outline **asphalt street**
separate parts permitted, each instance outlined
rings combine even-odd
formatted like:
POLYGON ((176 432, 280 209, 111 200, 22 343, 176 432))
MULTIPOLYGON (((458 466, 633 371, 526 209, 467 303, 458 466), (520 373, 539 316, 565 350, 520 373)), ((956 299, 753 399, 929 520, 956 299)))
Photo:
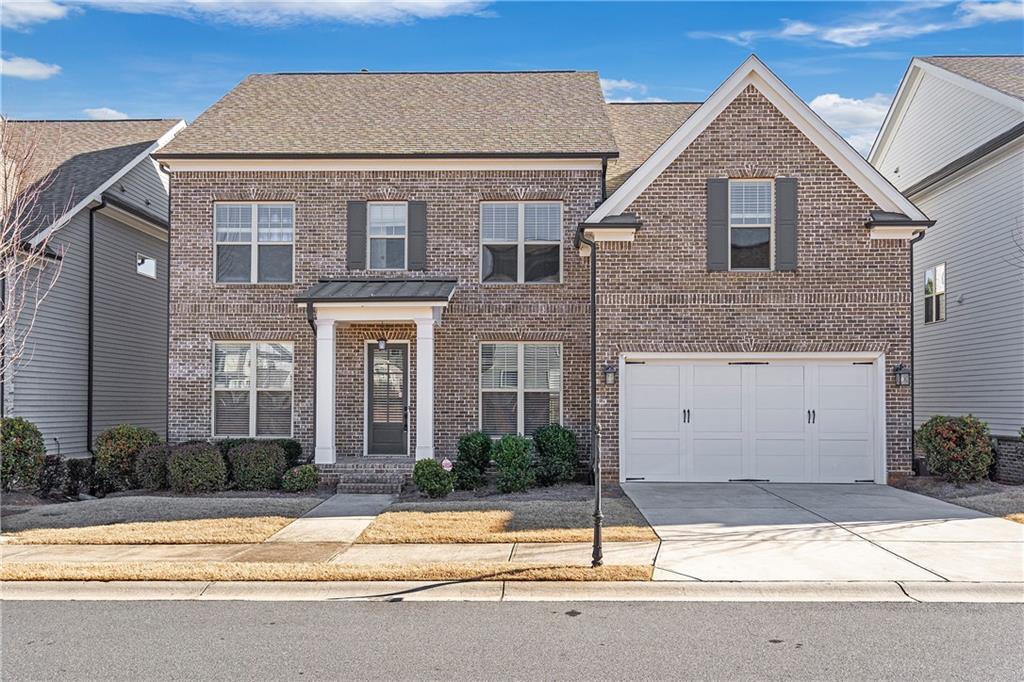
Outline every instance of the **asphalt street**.
POLYGON ((242 680, 585 679, 697 679, 1018 680, 1024 677, 1024 606, 987 604, 751 603, 580 603, 153 602, 2 602, 2 680, 242 680))

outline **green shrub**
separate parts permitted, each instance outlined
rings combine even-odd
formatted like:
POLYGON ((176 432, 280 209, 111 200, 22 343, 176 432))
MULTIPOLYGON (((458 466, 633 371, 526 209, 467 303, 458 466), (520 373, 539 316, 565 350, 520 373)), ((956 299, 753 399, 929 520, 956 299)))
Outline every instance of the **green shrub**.
POLYGON ((138 454, 136 459, 135 478, 140 487, 152 490, 159 490, 167 488, 168 484, 167 478, 168 462, 170 454, 169 448, 163 444, 146 446, 138 454))
POLYGON ((570 481, 575 477, 578 463, 577 440, 573 432, 557 424, 551 424, 539 428, 534 432, 533 440, 537 455, 536 468, 537 481, 540 485, 547 486, 570 481))
POLYGON ((238 445, 229 452, 228 457, 232 479, 239 490, 267 490, 280 488, 282 476, 286 468, 285 452, 280 445, 269 441, 258 441, 238 445))
POLYGON ((487 434, 478 431, 463 435, 457 443, 458 457, 453 467, 453 473, 455 477, 455 486, 460 490, 470 490, 483 486, 485 482, 485 472, 491 461, 493 442, 487 434))
POLYGON ((514 435, 505 435, 495 444, 494 458, 497 468, 497 484, 498 490, 504 493, 525 491, 534 484, 535 476, 532 468, 531 443, 528 439, 514 435))
POLYGON ((444 469, 440 463, 433 459, 424 459, 416 462, 413 473, 413 480, 420 492, 432 498, 439 498, 444 497, 451 493, 453 489, 454 477, 452 473, 444 469))
POLYGON ((64 459, 59 455, 46 455, 38 477, 37 490, 37 495, 43 498, 59 497, 63 494, 67 478, 67 469, 64 459))
POLYGON ((228 438, 216 441, 214 443, 224 457, 228 458, 230 451, 242 444, 253 443, 258 441, 254 438, 228 438))
POLYGON ((282 480, 282 489, 287 492, 306 492, 316 489, 319 484, 319 471, 315 465, 311 464, 305 464, 290 468, 284 474, 282 480))
POLYGON ((0 486, 5 492, 17 488, 35 488, 45 457, 45 446, 41 433, 33 423, 21 417, 0 419, 0 486))
POLYGON ((301 444, 297 440, 289 438, 283 438, 270 441, 281 447, 284 453, 287 467, 291 468, 303 463, 303 452, 301 444))
POLYGON ((986 423, 971 416, 951 417, 937 415, 930 419, 918 429, 915 437, 918 445, 924 452, 929 471, 959 486, 966 482, 980 480, 986 476, 993 461, 993 456, 989 431, 986 423))
POLYGON ((224 458, 216 447, 204 441, 195 441, 176 446, 172 449, 168 464, 168 482, 174 491, 184 493, 214 492, 225 488, 227 481, 227 466, 224 458))
POLYGON ((135 464, 138 453, 146 446, 155 445, 161 442, 159 436, 153 431, 147 428, 122 423, 103 432, 96 438, 95 449, 96 472, 112 490, 122 490, 136 487, 135 464))
POLYGON ((94 464, 91 458, 70 458, 65 461, 67 474, 64 493, 67 497, 78 497, 82 492, 91 493, 94 489, 94 464))

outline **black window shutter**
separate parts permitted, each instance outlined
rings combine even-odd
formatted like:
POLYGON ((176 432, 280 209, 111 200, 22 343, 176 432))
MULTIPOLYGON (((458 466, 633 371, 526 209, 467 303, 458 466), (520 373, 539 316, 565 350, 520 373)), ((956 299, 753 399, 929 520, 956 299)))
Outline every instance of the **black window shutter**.
POLYGON ((728 269, 729 238, 728 233, 728 179, 718 178, 712 178, 707 181, 707 267, 709 271, 724 271, 728 269))
POLYGON ((349 271, 366 269, 367 247, 367 201, 348 201, 347 206, 347 267, 349 271))
POLYGON ((427 217, 427 211, 426 202, 420 201, 408 201, 408 270, 426 270, 427 217))
POLYGON ((797 178, 776 178, 775 183, 775 269, 781 271, 796 271, 798 262, 797 253, 797 178))

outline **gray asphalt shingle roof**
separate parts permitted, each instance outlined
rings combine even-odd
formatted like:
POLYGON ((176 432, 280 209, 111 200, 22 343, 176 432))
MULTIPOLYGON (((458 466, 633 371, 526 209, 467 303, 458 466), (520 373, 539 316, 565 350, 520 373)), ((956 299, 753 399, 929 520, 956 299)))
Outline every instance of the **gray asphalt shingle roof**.
POLYGON ((1005 55, 1003 56, 946 56, 924 57, 921 60, 982 84, 1019 99, 1024 99, 1024 55, 1005 55))
POLYGON ((531 155, 607 155, 617 153, 596 72, 555 71, 549 72, 379 73, 255 74, 244 80, 200 116, 160 152, 160 156, 280 156, 531 155))
POLYGON ((609 193, 614 191, 677 129, 698 109, 701 103, 608 103, 607 109, 620 156, 616 159, 610 159, 608 164, 607 187, 609 193))
POLYGON ((39 198, 39 212, 37 217, 23 234, 27 239, 51 224, 67 210, 82 200, 149 147, 180 121, 173 119, 152 119, 147 120, 73 121, 44 120, 34 121, 9 120, 15 145, 36 144, 33 167, 29 181, 34 183, 53 177, 39 198))
POLYGON ((410 279, 360 279, 347 279, 322 280, 295 298, 296 302, 302 303, 383 302, 447 302, 451 297, 457 284, 456 280, 410 279))

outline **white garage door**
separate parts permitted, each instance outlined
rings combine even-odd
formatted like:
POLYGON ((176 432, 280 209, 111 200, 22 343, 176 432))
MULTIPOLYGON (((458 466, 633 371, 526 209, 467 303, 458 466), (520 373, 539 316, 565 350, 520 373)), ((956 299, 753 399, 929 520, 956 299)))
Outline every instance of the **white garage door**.
POLYGON ((750 362, 648 360, 642 363, 627 362, 624 380, 622 471, 626 480, 667 481, 723 481, 756 480, 788 482, 846 482, 875 480, 875 368, 873 363, 780 361, 750 362))

